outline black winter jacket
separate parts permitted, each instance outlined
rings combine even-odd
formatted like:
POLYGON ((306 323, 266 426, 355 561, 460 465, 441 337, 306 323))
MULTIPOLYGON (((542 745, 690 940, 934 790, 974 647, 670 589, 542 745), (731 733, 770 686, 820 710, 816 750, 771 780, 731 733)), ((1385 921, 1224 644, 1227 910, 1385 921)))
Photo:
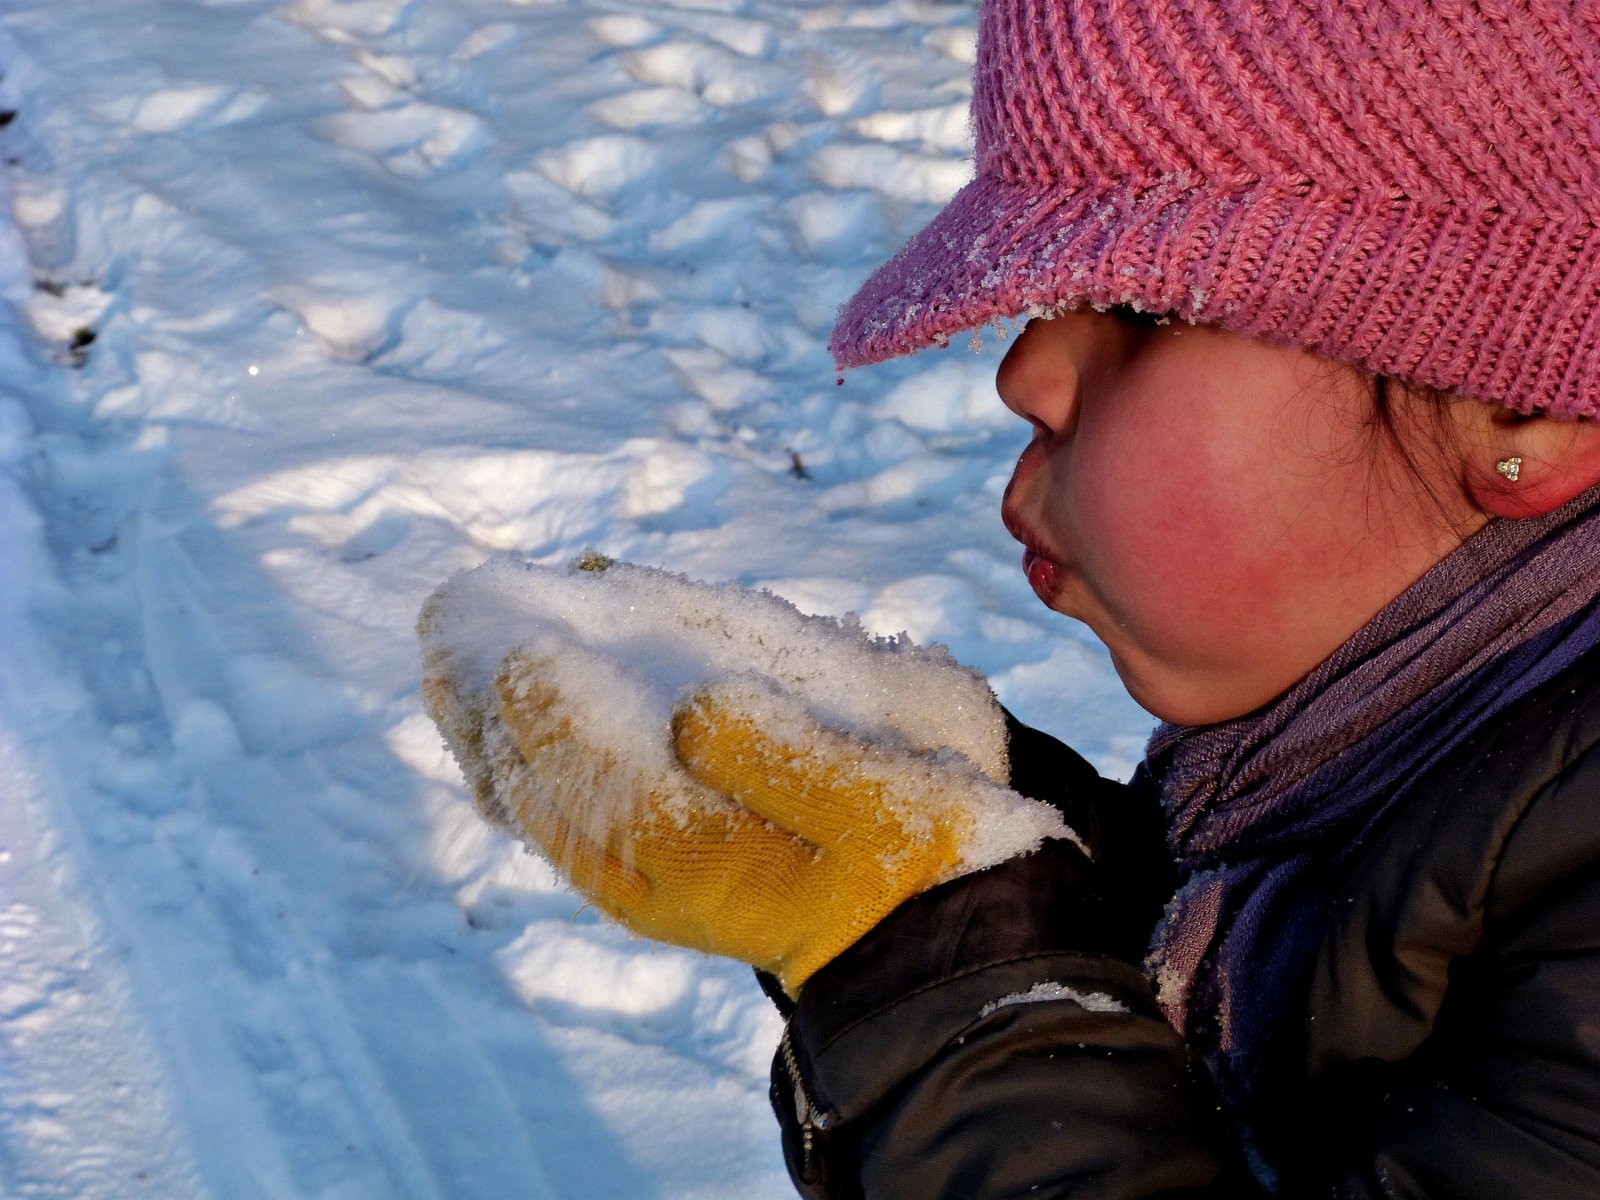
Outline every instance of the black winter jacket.
POLYGON ((1159 1013, 1138 963, 1172 875, 1154 848, 1160 816, 1148 783, 1109 783, 1058 743, 1016 726, 1013 785, 1059 803, 1096 848, 1092 863, 1065 842, 943 886, 904 905, 805 985, 774 1068, 773 1096, 791 1172, 803 1196, 876 1200, 1010 1200, 1257 1197, 1266 1178, 1281 1196, 1600 1200, 1600 651, 1590 653, 1562 675, 1506 710, 1412 789, 1356 858, 1302 988, 1245 1113, 1223 1113, 1204 1072, 1159 1013))

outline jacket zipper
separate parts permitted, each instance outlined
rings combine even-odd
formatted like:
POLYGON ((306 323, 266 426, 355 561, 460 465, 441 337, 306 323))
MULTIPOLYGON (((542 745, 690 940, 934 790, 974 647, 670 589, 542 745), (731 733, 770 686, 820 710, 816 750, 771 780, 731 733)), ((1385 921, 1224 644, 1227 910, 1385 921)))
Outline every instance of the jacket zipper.
POLYGON ((816 1183, 820 1178, 820 1164, 817 1153, 816 1135, 827 1130, 833 1122, 832 1114, 825 1112, 815 1104, 803 1080, 792 1044, 790 1025, 786 1024, 780 1045, 780 1053, 793 1090, 793 1106, 800 1125, 802 1157, 801 1173, 804 1183, 816 1183))

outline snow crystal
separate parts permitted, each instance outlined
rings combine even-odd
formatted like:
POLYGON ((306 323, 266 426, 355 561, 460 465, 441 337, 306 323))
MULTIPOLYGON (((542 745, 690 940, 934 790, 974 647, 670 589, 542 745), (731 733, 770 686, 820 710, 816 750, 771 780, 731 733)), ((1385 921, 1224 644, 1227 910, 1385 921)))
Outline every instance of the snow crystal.
POLYGON ((689 581, 686 577, 589 556, 562 570, 502 556, 451 578, 427 601, 420 626, 433 708, 486 817, 517 832, 518 789, 537 789, 516 746, 520 731, 508 731, 499 705, 540 710, 561 742, 563 786, 582 788, 587 801, 584 833, 594 837, 634 819, 643 800, 678 818, 727 804, 692 781, 675 760, 670 738, 673 711, 685 697, 710 691, 785 747, 822 754, 819 743, 855 757, 854 768, 900 805, 891 812, 913 837, 929 833, 938 812, 960 812, 972 833, 950 877, 1029 851, 1045 836, 1070 836, 1055 810, 1010 791, 1004 717, 983 677, 956 663, 943 648, 869 635, 855 618, 807 616, 769 592, 689 581))
POLYGON ((1055 981, 1044 981, 1023 992, 1011 993, 988 1003, 980 1011, 980 1018, 987 1017, 999 1009, 1020 1005, 1067 1000, 1090 1012, 1127 1014, 1130 1010, 1123 1004, 1104 992, 1083 992, 1055 981))

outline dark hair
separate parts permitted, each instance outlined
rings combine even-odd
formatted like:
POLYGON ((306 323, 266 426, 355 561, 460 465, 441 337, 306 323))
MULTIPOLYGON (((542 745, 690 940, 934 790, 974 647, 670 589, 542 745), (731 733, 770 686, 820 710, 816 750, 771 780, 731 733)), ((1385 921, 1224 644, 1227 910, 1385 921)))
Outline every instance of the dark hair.
POLYGON ((1373 438, 1384 438, 1398 455, 1401 463, 1446 523, 1454 524, 1453 507, 1439 489, 1440 472, 1427 469, 1438 465, 1427 460, 1459 447, 1460 433, 1447 414, 1460 403, 1473 403, 1457 394, 1431 386, 1406 382, 1381 374, 1372 374, 1372 413, 1367 427, 1373 438), (1397 413, 1393 390, 1398 386, 1422 401, 1416 410, 1427 415, 1425 421, 1403 420, 1397 413))

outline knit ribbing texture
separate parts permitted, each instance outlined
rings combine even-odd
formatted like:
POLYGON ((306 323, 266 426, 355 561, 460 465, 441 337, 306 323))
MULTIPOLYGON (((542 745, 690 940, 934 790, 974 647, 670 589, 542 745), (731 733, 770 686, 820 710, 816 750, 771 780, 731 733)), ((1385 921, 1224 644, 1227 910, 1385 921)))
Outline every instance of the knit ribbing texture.
POLYGON ((973 104, 977 176, 843 308, 830 345, 840 368, 877 362, 1007 318, 1123 304, 1307 350, 1376 373, 1569 419, 1600 415, 1600 4, 1540 0, 984 0, 973 104))

